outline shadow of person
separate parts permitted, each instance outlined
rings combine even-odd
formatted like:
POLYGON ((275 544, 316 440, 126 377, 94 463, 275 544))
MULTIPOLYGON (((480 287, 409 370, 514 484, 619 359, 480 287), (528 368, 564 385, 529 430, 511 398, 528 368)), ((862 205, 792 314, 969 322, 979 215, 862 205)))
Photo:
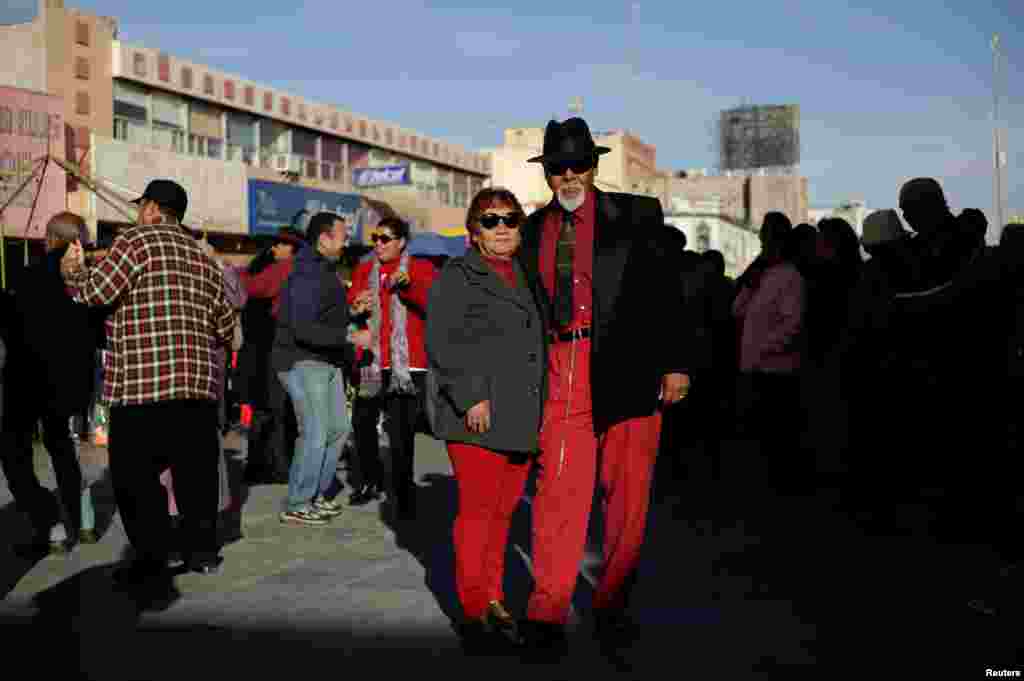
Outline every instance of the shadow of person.
POLYGON ((30 624, 36 640, 46 640, 48 649, 55 653, 46 659, 47 671, 67 670, 75 672, 75 678, 117 678, 102 671, 113 664, 124 653, 121 648, 136 632, 142 612, 164 611, 181 597, 170 576, 163 580, 155 580, 144 587, 120 588, 111 576, 116 565, 103 565, 88 568, 35 595, 32 602, 37 611, 30 624))
POLYGON ((30 524, 26 515, 17 510, 15 503, 12 502, 0 509, 0 597, 5 598, 24 576, 49 553, 47 547, 34 544, 30 524))
POLYGON ((423 484, 417 487, 415 505, 418 516, 409 520, 397 520, 393 500, 390 498, 380 504, 381 521, 395 533, 397 545, 411 554, 425 568, 425 584, 434 596, 443 613, 455 624, 461 621, 462 613, 455 585, 455 559, 452 532, 457 510, 457 486, 453 476, 435 473, 422 476, 423 484))
POLYGON ((112 480, 109 466, 105 466, 99 479, 91 483, 86 493, 90 493, 95 516, 95 529, 98 537, 101 541, 110 528, 117 510, 112 480))
POLYGON ((221 513, 220 518, 219 532, 221 545, 230 544, 243 539, 242 520, 244 509, 250 495, 250 484, 246 481, 245 470, 247 462, 240 450, 226 447, 225 454, 231 503, 230 507, 221 513))

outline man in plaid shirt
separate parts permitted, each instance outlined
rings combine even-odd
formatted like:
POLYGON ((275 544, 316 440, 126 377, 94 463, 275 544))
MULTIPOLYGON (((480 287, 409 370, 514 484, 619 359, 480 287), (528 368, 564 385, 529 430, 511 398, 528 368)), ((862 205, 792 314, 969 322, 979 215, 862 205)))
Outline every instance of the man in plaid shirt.
POLYGON ((140 584, 166 575, 169 544, 169 521, 165 489, 159 482, 160 473, 170 466, 182 515, 183 551, 188 568, 201 574, 215 571, 220 562, 217 529, 219 430, 217 407, 217 386, 224 368, 217 363, 218 347, 230 345, 237 316, 226 297, 223 272, 180 223, 187 209, 187 194, 181 186, 169 180, 153 180, 139 199, 139 223, 118 233, 107 256, 86 268, 80 244, 72 245, 62 264, 65 281, 75 292, 75 298, 91 306, 112 306, 113 312, 108 329, 109 359, 102 398, 110 407, 109 459, 116 499, 126 532, 137 554, 135 562, 115 573, 115 580, 124 585, 140 584))

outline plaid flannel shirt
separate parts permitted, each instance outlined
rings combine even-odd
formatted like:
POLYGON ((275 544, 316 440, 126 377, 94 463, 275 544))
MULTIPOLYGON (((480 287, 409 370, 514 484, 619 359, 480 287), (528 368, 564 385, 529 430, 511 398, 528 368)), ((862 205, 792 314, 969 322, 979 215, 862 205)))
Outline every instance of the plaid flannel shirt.
POLYGON ((223 271, 201 250, 197 241, 184 229, 174 224, 127 227, 116 237, 107 256, 94 265, 67 276, 67 284, 75 290, 75 299, 92 306, 114 306, 108 326, 109 360, 106 367, 102 401, 112 406, 136 405, 186 399, 215 400, 224 368, 219 366, 217 350, 231 342, 237 314, 227 299, 223 271))

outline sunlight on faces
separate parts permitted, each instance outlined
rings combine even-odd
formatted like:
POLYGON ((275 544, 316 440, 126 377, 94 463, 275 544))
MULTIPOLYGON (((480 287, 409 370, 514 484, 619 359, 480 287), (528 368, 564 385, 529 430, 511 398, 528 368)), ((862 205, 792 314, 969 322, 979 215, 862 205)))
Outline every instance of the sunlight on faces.
POLYGON ((321 254, 328 258, 336 259, 340 257, 347 241, 347 228, 345 222, 339 219, 334 222, 331 229, 321 234, 318 243, 321 254))
POLYGON ((392 262, 400 257, 405 247, 406 243, 405 239, 396 239, 394 233, 391 228, 385 227, 375 231, 375 236, 385 237, 385 239, 376 241, 374 248, 379 262, 384 263, 392 262))
POLYGON ((281 242, 272 246, 271 250, 275 261, 290 259, 293 256, 295 247, 292 244, 281 242))
POLYGON ((569 167, 563 175, 553 175, 546 172, 546 178, 549 186, 555 194, 560 205, 567 211, 574 211, 580 207, 585 200, 587 191, 593 188, 597 166, 595 161, 594 165, 584 173, 577 173, 569 167))
MULTIPOLYGON (((521 244, 521 234, 520 229, 510 227, 502 222, 492 229, 486 229, 478 221, 470 238, 483 255, 496 258, 508 258, 515 254, 521 244)), ((482 208, 481 217, 488 215, 510 216, 519 213, 515 207, 504 202, 496 201, 482 208)))

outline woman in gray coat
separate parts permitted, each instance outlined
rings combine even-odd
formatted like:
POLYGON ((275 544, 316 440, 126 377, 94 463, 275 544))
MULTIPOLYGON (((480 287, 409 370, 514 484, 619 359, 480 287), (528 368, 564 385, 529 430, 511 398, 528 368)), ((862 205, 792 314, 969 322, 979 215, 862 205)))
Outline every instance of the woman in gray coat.
POLYGON ((519 202, 509 190, 489 187, 473 197, 466 220, 473 247, 464 255, 448 262, 430 291, 425 339, 429 366, 426 402, 433 433, 446 442, 458 486, 459 504, 454 529, 457 590, 465 618, 460 630, 467 653, 499 652, 518 641, 517 625, 505 607, 502 586, 506 547, 511 518, 525 487, 531 457, 538 450, 545 377, 545 325, 534 282, 528 281, 515 257, 520 245, 519 227, 525 218, 519 202))

